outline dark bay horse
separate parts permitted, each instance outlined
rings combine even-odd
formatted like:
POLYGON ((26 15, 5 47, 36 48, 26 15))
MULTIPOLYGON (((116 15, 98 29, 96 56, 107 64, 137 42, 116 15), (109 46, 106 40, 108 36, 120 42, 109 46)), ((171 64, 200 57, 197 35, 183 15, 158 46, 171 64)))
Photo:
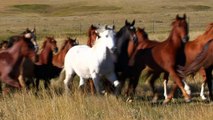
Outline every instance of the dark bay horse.
POLYGON ((21 35, 16 37, 16 42, 13 43, 13 47, 12 45, 10 48, 3 50, 0 51, 0 71, 1 79, 2 81, 10 86, 17 88, 21 88, 21 86, 19 82, 18 81, 18 77, 20 73, 20 66, 22 61, 24 57, 27 57, 34 61, 35 61, 36 57, 35 48, 33 43, 32 43, 30 34, 28 35, 21 35))
POLYGON ((64 58, 66 54, 70 48, 76 45, 78 45, 78 41, 77 43, 76 39, 71 39, 73 38, 68 37, 64 42, 60 50, 57 54, 53 56, 52 64, 57 67, 59 68, 63 68, 64 62, 64 58))
MULTIPOLYGON (((131 73, 133 74, 131 80, 136 81, 138 82, 141 71, 147 66, 153 70, 156 74, 157 75, 163 72, 168 74, 172 77, 175 82, 174 88, 176 87, 176 83, 182 92, 186 102, 190 101, 190 96, 189 96, 184 88, 183 84, 180 77, 176 72, 175 68, 179 58, 177 57, 179 53, 183 48, 184 44, 188 41, 188 24, 186 20, 186 16, 185 13, 183 17, 179 17, 179 15, 177 15, 175 21, 172 22, 172 27, 173 27, 168 38, 164 41, 150 48, 146 49, 139 49, 135 57, 133 70, 135 70, 131 73)), ((170 94, 166 100, 163 102, 165 103, 169 102, 173 97, 173 95, 175 91, 175 88, 170 94)), ((154 84, 154 81, 153 83, 150 84, 154 84)))
POLYGON ((54 37, 46 37, 46 39, 43 43, 42 49, 39 55, 39 60, 34 65, 34 76, 36 79, 36 89, 39 90, 39 85, 40 79, 43 79, 44 81, 44 85, 47 90, 49 87, 51 77, 52 78, 53 78, 58 75, 59 75, 61 69, 57 67, 53 66, 52 62, 53 56, 53 52, 57 52, 58 50, 57 43, 54 37), (56 74, 57 71, 57 75, 56 74))

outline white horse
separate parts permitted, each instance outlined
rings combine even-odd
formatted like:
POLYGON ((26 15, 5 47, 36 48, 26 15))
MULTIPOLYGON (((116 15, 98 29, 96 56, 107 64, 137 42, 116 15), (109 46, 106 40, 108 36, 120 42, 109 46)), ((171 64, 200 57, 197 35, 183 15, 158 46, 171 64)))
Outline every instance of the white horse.
POLYGON ((92 78, 97 92, 101 94, 103 91, 102 87, 101 89, 100 81, 101 77, 106 77, 117 89, 119 85, 119 81, 118 81, 114 72, 114 56, 113 52, 115 49, 115 34, 114 27, 108 27, 107 25, 103 27, 101 27, 96 31, 98 36, 95 43, 93 47, 91 48, 86 45, 80 45, 72 47, 67 53, 65 57, 64 64, 65 80, 64 78, 65 89, 67 93, 70 89, 70 84, 72 81, 76 73, 80 78, 80 82, 81 80, 84 84, 84 81, 90 78, 92 78))

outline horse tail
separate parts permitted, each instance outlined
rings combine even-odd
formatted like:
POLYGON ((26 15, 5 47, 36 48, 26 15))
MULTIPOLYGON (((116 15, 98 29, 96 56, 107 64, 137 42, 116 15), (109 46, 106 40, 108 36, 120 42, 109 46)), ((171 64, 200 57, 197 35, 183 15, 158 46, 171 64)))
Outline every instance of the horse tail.
POLYGON ((210 64, 211 66, 213 62, 212 61, 212 52, 211 50, 213 49, 212 44, 213 46, 213 39, 212 39, 208 41, 205 45, 202 50, 192 62, 192 63, 187 66, 184 67, 178 66, 178 70, 177 70, 180 75, 184 77, 188 75, 192 74, 198 71, 201 67, 205 67, 205 68, 210 66, 210 64))
POLYGON ((63 68, 60 73, 59 77, 59 81, 63 81, 65 78, 65 69, 63 68))

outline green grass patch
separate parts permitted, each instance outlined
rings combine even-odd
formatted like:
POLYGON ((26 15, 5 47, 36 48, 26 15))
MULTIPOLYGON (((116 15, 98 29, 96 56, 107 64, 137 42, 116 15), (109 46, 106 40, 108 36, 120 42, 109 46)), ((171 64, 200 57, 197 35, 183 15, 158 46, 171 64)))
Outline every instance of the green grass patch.
POLYGON ((203 11, 211 9, 211 7, 203 5, 188 5, 190 6, 186 6, 196 11, 203 11))
POLYGON ((38 13, 45 13, 50 12, 48 11, 52 8, 51 7, 50 5, 40 4, 22 4, 20 5, 16 5, 12 6, 13 10, 20 11, 18 12, 23 12, 38 13))

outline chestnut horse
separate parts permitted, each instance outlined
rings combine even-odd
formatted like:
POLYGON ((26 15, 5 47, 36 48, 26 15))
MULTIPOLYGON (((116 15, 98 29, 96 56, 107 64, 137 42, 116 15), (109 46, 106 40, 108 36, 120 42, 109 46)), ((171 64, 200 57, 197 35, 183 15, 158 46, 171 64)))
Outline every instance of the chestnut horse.
POLYGON ((87 44, 90 48, 91 47, 94 45, 97 35, 96 30, 99 28, 97 26, 91 25, 88 31, 88 37, 87 44))
POLYGON ((13 46, 7 49, 3 50, 0 51, 0 64, 1 68, 0 70, 1 80, 7 84, 8 85, 17 88, 21 89, 21 86, 18 81, 18 77, 20 72, 20 65, 24 57, 27 57, 34 61, 35 61, 36 54, 35 52, 35 48, 31 40, 31 35, 29 34, 25 34, 27 35, 21 35, 16 37, 16 42, 13 43, 13 46))
POLYGON ((183 67, 180 67, 178 70, 178 71, 182 76, 186 77, 188 75, 193 74, 199 70, 199 69, 203 68, 207 71, 205 72, 210 74, 207 74, 207 81, 209 89, 209 92, 210 100, 213 100, 212 97, 212 75, 211 75, 213 68, 213 39, 210 40, 206 43, 201 51, 195 58, 191 63, 183 67))
POLYGON ((58 50, 57 43, 54 37, 46 37, 46 39, 43 43, 42 49, 39 55, 39 59, 38 62, 35 63, 34 68, 34 72, 36 80, 36 89, 39 90, 39 85, 40 79, 43 79, 44 81, 44 85, 45 89, 49 89, 50 79, 55 77, 55 76, 59 75, 59 73, 57 73, 57 75, 54 74, 56 74, 55 72, 60 72, 60 70, 62 70, 57 67, 53 66, 52 62, 53 56, 53 52, 57 52, 58 50))
MULTIPOLYGON (((202 50, 205 44, 212 39, 213 39, 213 23, 212 23, 208 25, 207 29, 203 34, 198 36, 195 40, 190 41, 186 43, 184 49, 184 53, 186 58, 185 61, 185 65, 183 66, 187 66, 192 63, 192 62, 196 57, 202 50)), ((206 97, 204 95, 204 88, 206 83, 210 83, 208 82, 212 80, 210 78, 211 74, 208 69, 203 69, 201 66, 201 69, 199 71, 200 73, 203 77, 203 82, 201 86, 201 89, 200 96, 202 100, 206 100, 206 97)), ((188 89, 189 94, 190 92, 189 86, 185 83, 187 82, 183 81, 185 85, 185 89, 188 89)), ((164 95, 166 95, 167 84, 164 84, 164 95)), ((210 93, 209 96, 212 101, 213 99, 211 92, 208 93, 210 93)), ((168 78, 166 79, 165 79, 164 83, 166 83, 168 82, 168 78)), ((208 84, 208 88, 210 92, 211 90, 211 89, 208 84)))
MULTIPOLYGON (((210 46, 211 47, 210 41, 212 41, 213 37, 213 23, 211 23, 207 28, 207 29, 202 35, 198 36, 195 40, 190 42, 186 44, 185 50, 186 58, 186 63, 185 67, 190 66, 193 62, 191 61, 198 61, 194 59, 199 59, 196 57, 200 55, 198 54, 202 54, 201 51, 205 51, 206 47, 203 46, 207 43, 208 43, 206 46, 210 46)), ((205 69, 202 67, 200 67, 200 70, 199 70, 204 78, 203 80, 203 84, 201 86, 201 90, 200 95, 203 100, 207 99, 206 98, 204 95, 204 87, 207 81, 208 85, 209 93, 210 100, 213 100, 213 98, 211 90, 211 77, 212 79, 211 71, 211 67, 205 67, 204 65, 205 69)), ((199 66, 203 64, 198 65, 199 66)), ((210 49, 209 47, 208 49, 210 49)), ((207 57, 206 59, 208 59, 207 57)))
MULTIPOLYGON (((191 100, 184 87, 180 77, 176 72, 175 68, 179 58, 178 59, 179 53, 183 48, 184 44, 188 41, 188 24, 186 20, 186 16, 185 13, 183 17, 179 17, 179 15, 177 15, 175 21, 172 22, 172 26, 173 26, 172 30, 168 38, 164 41, 153 46, 153 47, 145 49, 140 49, 136 51, 138 51, 134 57, 134 63, 133 70, 135 70, 131 73, 133 74, 131 80, 136 81, 138 81, 140 76, 141 71, 147 66, 153 70, 156 74, 157 75, 163 72, 168 74, 170 75, 181 90, 184 96, 186 102, 188 102, 191 100)), ((175 88, 170 94, 166 100, 163 102, 165 103, 169 102, 173 97, 173 95, 175 91, 175 88)), ((153 83, 150 84, 154 84, 154 81, 153 83)), ((175 85, 174 88, 176 87, 175 85)))
POLYGON ((68 37, 64 42, 63 46, 62 46, 60 51, 55 55, 53 57, 52 64, 57 67, 59 68, 63 68, 64 62, 64 58, 66 54, 70 48, 76 45, 78 45, 78 41, 77 43, 76 39, 73 39, 68 37))

